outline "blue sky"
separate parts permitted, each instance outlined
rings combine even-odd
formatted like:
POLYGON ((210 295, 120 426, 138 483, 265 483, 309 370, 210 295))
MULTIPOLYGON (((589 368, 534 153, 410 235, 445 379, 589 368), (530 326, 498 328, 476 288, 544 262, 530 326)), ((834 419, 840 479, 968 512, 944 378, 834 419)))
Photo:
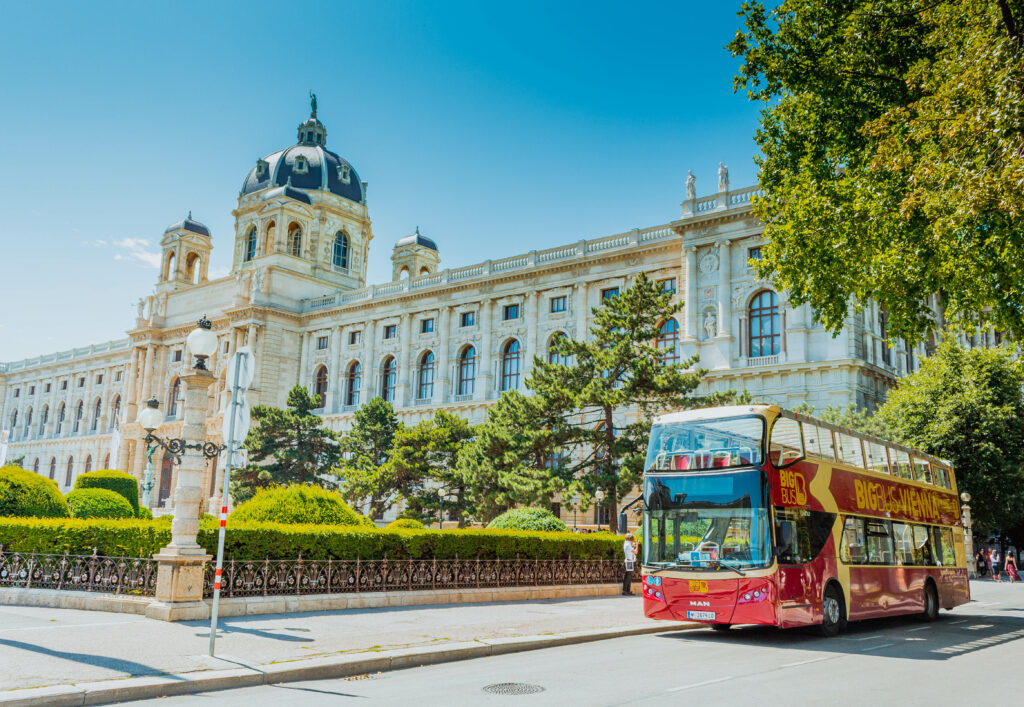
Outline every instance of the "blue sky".
POLYGON ((308 90, 315 89, 330 148, 349 160, 369 186, 368 199, 375 234, 368 265, 370 283, 390 280, 390 246, 417 226, 439 244, 443 267, 453 267, 678 219, 687 168, 695 171, 699 194, 711 193, 719 160, 729 165, 733 186, 753 185, 757 107, 731 90, 737 62, 723 48, 738 28, 737 0, 708 3, 519 2, 507 5, 480 2, 6 3, 0 79, 0 265, 0 362, 120 338, 133 321, 135 300, 151 291, 157 275, 153 257, 164 228, 190 211, 214 233, 213 272, 226 273, 230 265, 234 207, 242 180, 256 159, 295 142, 295 128, 308 114, 308 90))

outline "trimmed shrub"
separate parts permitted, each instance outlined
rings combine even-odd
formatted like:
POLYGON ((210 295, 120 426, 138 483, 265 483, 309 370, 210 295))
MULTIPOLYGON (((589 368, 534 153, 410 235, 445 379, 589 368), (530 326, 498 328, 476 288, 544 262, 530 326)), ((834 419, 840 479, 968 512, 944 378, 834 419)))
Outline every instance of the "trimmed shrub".
POLYGON ((70 514, 69 508, 56 483, 52 480, 30 471, 14 466, 5 466, 0 469, 0 517, 11 517, 67 518, 70 514))
POLYGON ((140 507, 136 516, 137 518, 149 520, 153 520, 153 515, 150 509, 145 507, 140 507))
POLYGON ((134 516, 139 514, 138 483, 133 475, 120 471, 108 469, 84 473, 78 476, 74 484, 74 489, 98 488, 113 491, 124 497, 132 507, 134 516))
POLYGON ((566 531, 566 525, 547 509, 533 507, 513 508, 495 518, 487 525, 488 529, 506 529, 544 531, 566 531))
MULTIPOLYGON (((622 538, 606 533, 580 534, 576 533, 473 529, 451 530, 388 530, 364 527, 254 523, 234 524, 228 523, 225 548, 226 557, 237 559, 290 559, 299 557, 310 560, 382 559, 478 558, 521 559, 620 559, 622 551, 622 538)), ((94 546, 101 555, 116 556, 148 557, 167 544, 171 537, 169 524, 158 520, 95 520, 14 518, 0 520, 0 543, 8 551, 81 554, 91 554, 94 546)), ((217 521, 204 519, 200 523, 198 542, 211 554, 216 553, 219 525, 217 521)))
POLYGON ((395 530, 402 529, 406 530, 410 529, 421 530, 426 530, 424 524, 419 521, 412 518, 399 518, 385 525, 385 530, 395 530))
POLYGON ((339 493, 311 485, 294 485, 283 487, 273 487, 259 490, 251 499, 239 505, 229 516, 234 523, 254 521, 293 524, 313 524, 376 527, 372 521, 353 510, 343 499, 339 493))
POLYGON ((121 519, 134 518, 135 514, 129 502, 121 495, 111 490, 99 488, 74 489, 66 497, 67 503, 74 518, 85 519, 101 518, 108 519, 121 519))

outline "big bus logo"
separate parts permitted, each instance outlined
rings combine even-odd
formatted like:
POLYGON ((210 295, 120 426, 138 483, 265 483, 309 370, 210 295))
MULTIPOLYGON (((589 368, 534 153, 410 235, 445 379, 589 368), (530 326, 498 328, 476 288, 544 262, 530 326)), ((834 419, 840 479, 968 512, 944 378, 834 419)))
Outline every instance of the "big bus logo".
POLYGON ((791 470, 784 469, 780 471, 780 490, 782 503, 788 505, 805 505, 807 502, 807 494, 806 481, 802 473, 791 470))

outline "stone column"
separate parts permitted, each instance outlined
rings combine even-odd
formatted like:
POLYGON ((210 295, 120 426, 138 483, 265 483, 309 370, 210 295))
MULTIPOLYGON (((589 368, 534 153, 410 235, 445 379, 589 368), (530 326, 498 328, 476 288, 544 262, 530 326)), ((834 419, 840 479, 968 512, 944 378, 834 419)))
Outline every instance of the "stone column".
POLYGON ((479 325, 481 332, 481 342, 478 367, 476 374, 475 392, 474 400, 488 400, 492 392, 493 379, 491 367, 492 363, 491 349, 492 345, 492 332, 491 299, 485 299, 481 301, 479 315, 479 325))
POLYGON ((731 336, 731 256, 730 241, 725 240, 719 243, 719 272, 717 293, 718 321, 718 331, 717 336, 731 336))
POLYGON ((410 405, 413 394, 413 376, 415 367, 410 360, 411 338, 411 324, 413 317, 413 313, 407 312, 402 314, 399 325, 400 349, 397 374, 398 379, 395 400, 395 407, 410 405))
POLYGON ((532 370, 533 364, 533 356, 539 354, 537 347, 537 334, 539 313, 538 310, 538 293, 535 291, 528 293, 526 298, 525 315, 527 319, 527 335, 525 345, 525 350, 522 354, 524 358, 523 374, 521 379, 524 383, 532 370))
MULTIPOLYGON (((182 456, 177 471, 173 496, 175 513, 171 528, 172 538, 170 544, 160 550, 154 557, 159 563, 155 601, 147 606, 146 617, 163 620, 184 620, 204 618, 208 610, 202 600, 204 564, 211 558, 205 549, 196 542, 204 494, 202 486, 206 462, 200 451, 188 450, 182 456)), ((214 382, 213 373, 193 370, 180 378, 184 385, 184 416, 181 436, 191 444, 205 441, 207 403, 210 385, 214 382)))
POLYGON ((685 254, 686 283, 685 316, 686 327, 685 332, 685 337, 694 340, 698 339, 697 306, 697 281, 696 248, 691 246, 684 248, 685 254))
POLYGON ((371 319, 366 322, 363 340, 364 354, 362 366, 362 392, 359 404, 365 404, 375 396, 375 391, 377 367, 375 360, 375 348, 377 321, 371 319))
POLYGON ((449 378, 449 339, 451 307, 443 306, 439 308, 438 319, 439 342, 436 360, 434 399, 434 403, 446 403, 450 400, 451 388, 451 382, 449 378))
POLYGON ((141 403, 152 397, 152 375, 154 351, 154 346, 150 344, 146 348, 143 361, 143 368, 142 399, 141 403))
POLYGON ((588 290, 588 283, 582 282, 576 285, 577 290, 576 305, 576 328, 575 339, 579 341, 584 341, 588 338, 587 321, 589 313, 588 290))

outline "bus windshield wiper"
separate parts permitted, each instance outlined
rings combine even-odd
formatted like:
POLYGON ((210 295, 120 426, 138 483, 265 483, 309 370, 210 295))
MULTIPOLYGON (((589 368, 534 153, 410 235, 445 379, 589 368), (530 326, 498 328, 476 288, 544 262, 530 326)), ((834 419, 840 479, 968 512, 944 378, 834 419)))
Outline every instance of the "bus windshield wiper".
POLYGON ((727 563, 723 560, 719 559, 718 562, 719 566, 723 566, 730 570, 735 572, 742 576, 746 576, 746 573, 738 568, 727 563))

